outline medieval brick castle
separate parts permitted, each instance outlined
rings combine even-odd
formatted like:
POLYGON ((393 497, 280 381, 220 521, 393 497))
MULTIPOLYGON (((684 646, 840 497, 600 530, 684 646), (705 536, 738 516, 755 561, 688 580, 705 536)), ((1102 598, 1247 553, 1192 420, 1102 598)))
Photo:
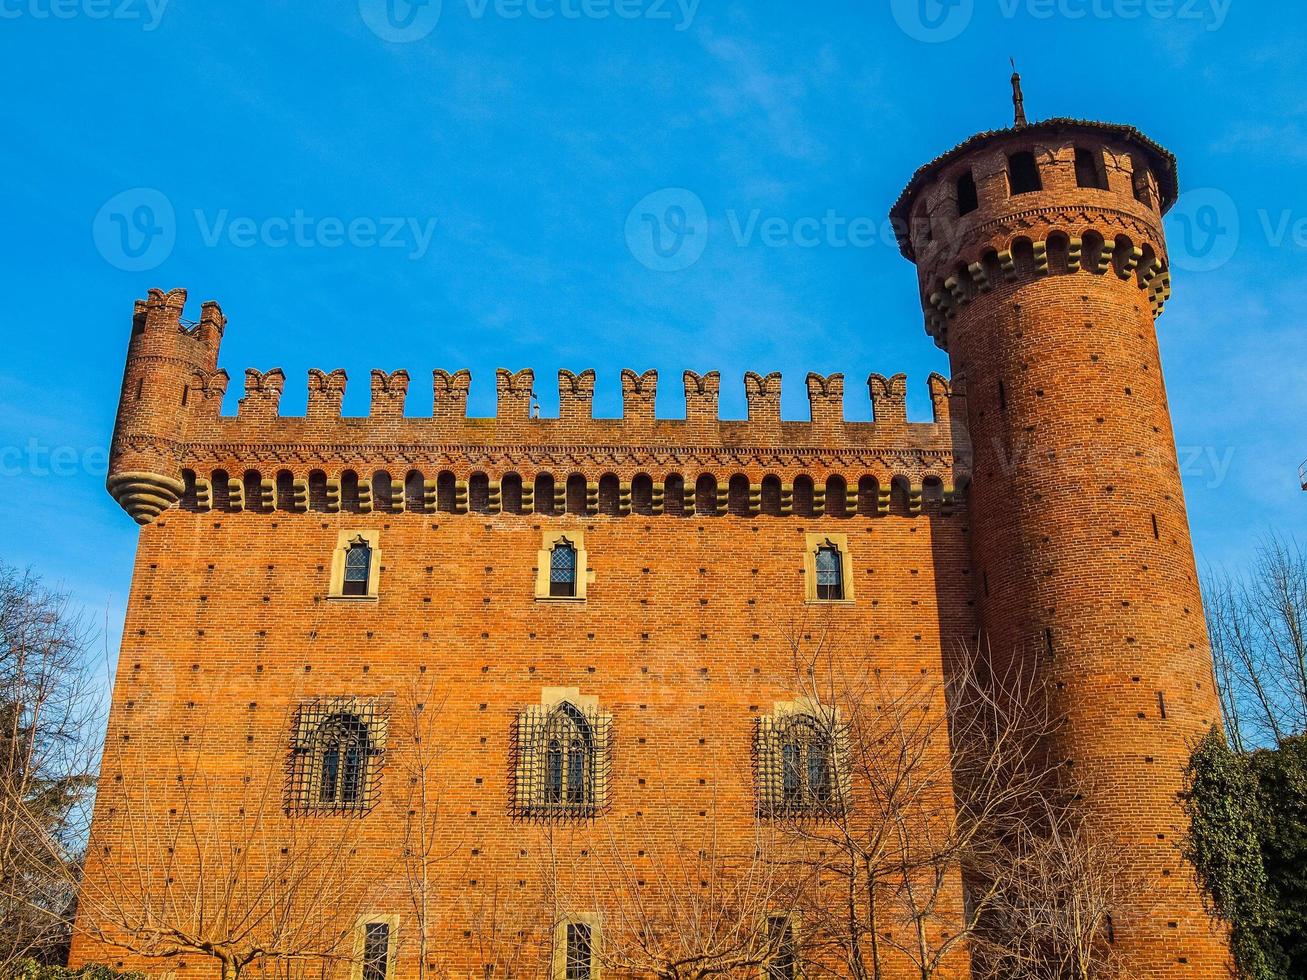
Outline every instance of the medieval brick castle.
MULTIPOLYGON (((1119 849, 1147 895, 1112 911, 1110 941, 1129 951, 1137 978, 1225 978, 1226 955, 1177 852, 1177 795, 1189 745, 1217 722, 1219 712, 1154 325, 1171 290, 1162 219, 1178 193, 1175 158, 1132 127, 1061 118, 1012 128, 979 134, 918 170, 892 210, 903 254, 916 264, 927 332, 951 359, 952 379, 931 375, 932 421, 907 419, 904 376, 868 378, 874 422, 845 421, 843 376, 807 376, 811 420, 780 418, 780 375, 746 375, 747 422, 718 418, 719 375, 684 373, 685 418, 655 415, 656 374, 622 371, 623 418, 592 418, 595 373, 559 371, 560 418, 534 418, 532 371, 498 371, 495 418, 467 418, 468 371, 434 371, 430 415, 405 416, 409 374, 372 372, 370 415, 342 418, 343 371, 311 371, 306 415, 281 416, 282 371, 248 371, 236 415, 220 414, 229 376, 218 360, 227 320, 216 302, 185 320, 186 291, 151 290, 133 317, 107 488, 141 529, 88 863, 87 886, 139 904, 186 868, 144 872, 143 828, 175 826, 180 809, 203 809, 207 836, 248 821, 253 787, 276 772, 275 800, 262 819, 351 836, 350 857, 368 870, 354 954, 324 972, 337 977, 598 977, 610 906, 538 909, 542 866, 586 892, 600 848, 629 847, 630 888, 644 888, 660 844, 687 834, 750 846, 775 797, 799 807, 829 792, 830 757, 769 779, 757 732, 782 730, 804 703, 795 688, 793 638, 838 636, 844 662, 908 681, 947 673, 950 650, 984 636, 993 657, 1051 674, 1064 722, 1053 749, 1091 777, 1094 823, 1119 849), (420 916, 411 897, 414 810, 432 805, 431 772, 438 776, 438 854, 420 916), (434 771, 401 763, 415 711, 437 717, 440 748, 434 771), (209 795, 202 807, 179 789, 202 778, 209 795), (525 957, 505 969, 505 946, 525 957)), ((78 937, 72 959, 207 977, 214 961, 192 954, 145 960, 134 949, 78 937)), ((964 905, 958 876, 930 928, 945 936, 964 905)), ((887 947, 883 976, 924 976, 887 947)), ((963 949, 937 975, 967 975, 963 949)), ((787 959, 764 976, 797 976, 787 959)))

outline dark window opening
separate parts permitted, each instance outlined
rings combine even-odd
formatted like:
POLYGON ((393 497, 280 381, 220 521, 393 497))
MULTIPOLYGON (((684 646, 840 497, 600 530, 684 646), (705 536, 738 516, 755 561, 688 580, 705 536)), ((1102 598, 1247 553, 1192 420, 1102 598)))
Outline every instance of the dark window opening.
POLYGON ((1075 170, 1078 187, 1105 190, 1109 189, 1103 166, 1101 154, 1095 152, 1085 148, 1077 147, 1075 151, 1075 170))
POLYGON ((816 573, 817 577, 816 592, 817 598, 821 600, 840 600, 844 599, 843 578, 843 565, 842 556, 838 548, 829 543, 819 547, 816 553, 816 573))
POLYGON ((772 813, 807 814, 823 814, 829 811, 834 795, 834 764, 832 735, 821 727, 816 719, 808 715, 800 715, 782 719, 778 724, 778 754, 764 771, 764 792, 769 798, 767 802, 772 813))
POLYGON ((977 210, 979 206, 977 189, 973 173, 969 170, 957 178, 956 191, 959 216, 964 216, 977 210))
POLYGON ((1027 151, 1021 151, 1010 155, 1008 169, 1010 192, 1013 196, 1042 190, 1042 183, 1037 164, 1033 152, 1027 151))
POLYGON ((552 548, 550 554, 550 588, 549 593, 551 597, 575 597, 577 593, 577 552, 575 546, 564 538, 559 540, 552 548))
POLYGON ((344 714, 329 717, 318 732, 319 773, 317 803, 345 807, 357 807, 365 801, 369 746, 367 725, 356 716, 344 714))
POLYGON ((359 540, 350 544, 346 550, 344 575, 342 585, 342 594, 348 596, 365 596, 369 594, 369 584, 372 550, 366 542, 359 540))
POLYGON ((588 813, 595 801, 596 764, 595 743, 592 726, 577 708, 565 702, 550 714, 543 729, 544 766, 543 805, 546 812, 571 813, 588 813))
POLYGON ((769 917, 767 924, 769 944, 772 954, 767 966, 767 980, 796 980, 797 974, 796 952, 794 940, 793 927, 788 917, 782 916, 769 917))
POLYGON ((363 958, 362 980, 386 980, 388 973, 389 924, 383 923, 366 923, 365 928, 363 958))
POLYGON ((565 970, 566 980, 589 980, 592 976, 592 932, 590 926, 582 923, 567 923, 566 930, 565 970))

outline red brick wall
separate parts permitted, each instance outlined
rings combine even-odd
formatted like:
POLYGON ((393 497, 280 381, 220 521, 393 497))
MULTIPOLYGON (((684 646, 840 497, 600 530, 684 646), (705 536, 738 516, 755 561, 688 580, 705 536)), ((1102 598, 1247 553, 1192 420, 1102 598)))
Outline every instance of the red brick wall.
MULTIPOLYGON (((611 810, 588 825, 559 827, 553 840, 564 878, 579 878, 573 891, 587 891, 614 838, 622 854, 665 853, 674 840, 710 841, 714 827, 722 850, 748 854, 753 842, 752 734, 755 717, 797 694, 789 638, 830 635, 836 665, 852 675, 875 664, 894 686, 939 676, 942 653, 969 639, 974 628, 963 517, 720 518, 207 513, 173 509, 142 531, 117 682, 88 876, 106 888, 129 880, 104 862, 131 862, 125 815, 160 821, 177 797, 172 776, 202 751, 208 772, 237 799, 249 799, 238 778, 281 766, 289 747, 288 712, 301 697, 343 695, 405 699, 416 687, 441 714, 440 849, 452 855, 438 866, 434 918, 441 924, 434 959, 457 976, 482 976, 476 910, 493 899, 537 947, 548 840, 542 827, 509 816, 510 729, 517 710, 539 702, 543 686, 578 687, 613 715, 611 810), (594 578, 584 605, 534 601, 534 571, 543 528, 582 528, 594 578), (803 532, 823 529, 848 534, 855 576, 855 604, 820 608, 803 604, 803 532), (377 602, 326 600, 330 559, 340 529, 380 529, 383 568, 377 602), (138 773, 113 781, 129 760, 156 764, 148 812, 141 813, 138 773)), ((359 823, 358 861, 370 870, 369 909, 401 914, 399 976, 415 976, 414 938, 402 856, 407 797, 396 707, 378 807, 359 823)), ((162 967, 78 940, 73 961, 104 960, 156 971, 162 967)), ((206 976, 209 967, 189 955, 184 976, 206 976)), ((324 834, 348 818, 323 816, 324 834)), ((895 960, 891 976, 910 976, 905 964, 895 960)))

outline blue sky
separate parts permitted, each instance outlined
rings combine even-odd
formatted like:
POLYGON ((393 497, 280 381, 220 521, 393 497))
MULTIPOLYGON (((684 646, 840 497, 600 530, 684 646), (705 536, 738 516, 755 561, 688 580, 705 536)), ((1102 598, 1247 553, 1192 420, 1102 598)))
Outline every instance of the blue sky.
POLYGON ((133 300, 152 286, 189 288, 192 301, 219 299, 230 320, 222 361, 234 378, 226 409, 233 412, 246 366, 287 371, 286 413, 302 411, 308 367, 348 370, 347 413, 366 413, 369 368, 410 370, 410 414, 429 412, 431 368, 473 370, 472 414, 493 412, 495 367, 535 368, 544 414, 553 413, 557 368, 598 370, 597 415, 619 415, 619 369, 661 370, 660 413, 681 413, 680 371, 722 371, 724 416, 743 417, 743 371, 783 371, 785 417, 806 419, 805 372, 845 372, 849 418, 869 418, 866 374, 908 372, 913 417, 927 419, 926 375, 948 365, 923 332, 913 275, 880 226, 913 169, 976 131, 1009 124, 1008 54, 1019 58, 1031 116, 1073 115, 1135 124, 1179 154, 1186 197, 1169 225, 1177 249, 1175 295, 1159 327, 1199 562, 1240 566, 1267 528, 1307 533, 1307 496, 1296 487, 1296 465, 1307 456, 1307 27, 1296 4, 1224 0, 910 0, 813 4, 700 0, 378 0, 320 4, 120 0, 0 0, 0 82, 5 355, 0 361, 0 516, 6 561, 32 565, 108 620, 116 644, 137 529, 103 491, 104 466, 133 300), (648 197, 693 234, 670 263, 655 252, 637 205, 648 197))

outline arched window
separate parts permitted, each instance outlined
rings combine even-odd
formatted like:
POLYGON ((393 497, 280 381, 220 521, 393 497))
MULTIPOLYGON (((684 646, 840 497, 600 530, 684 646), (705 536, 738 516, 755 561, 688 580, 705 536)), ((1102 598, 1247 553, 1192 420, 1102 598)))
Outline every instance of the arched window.
POLYGON ((342 594, 348 596, 368 596, 369 590, 372 556, 372 550, 368 543, 360 537, 349 544, 345 552, 344 573, 342 581, 342 594))
POLYGON ((387 713, 383 704, 368 699, 333 698, 302 702, 296 712, 291 771, 291 801, 294 806, 312 810, 368 810, 377 802, 383 760, 387 713))
POLYGON ((319 730, 317 749, 318 766, 317 803, 347 807, 361 806, 366 799, 369 744, 367 726, 356 715, 338 714, 328 718, 319 730))
POLYGON ((550 550, 550 564, 549 593, 551 597, 575 597, 577 593, 577 549, 567 538, 560 538, 550 550))
POLYGON ((819 727, 815 719, 805 714, 790 719, 784 730, 781 743, 783 768, 782 777, 784 802, 787 808, 815 809, 825 807, 831 801, 831 762, 830 739, 819 727))
POLYGON ((544 804, 548 807, 578 808, 586 806, 594 800, 593 774, 594 757, 592 732, 580 710, 565 702, 552 712, 547 721, 544 734, 545 754, 544 804))
POLYGON ((958 210, 959 216, 964 216, 977 210, 979 206, 977 188, 972 170, 968 170, 958 177, 956 184, 958 210))
POLYGON ((761 766, 761 804, 769 815, 795 815, 828 813, 836 798, 836 764, 832 726, 822 723, 814 714, 799 712, 761 719, 759 755, 761 766))
POLYGON ((1032 151, 1020 151, 1009 155, 1008 170, 1010 192, 1013 196, 1042 190, 1042 183, 1037 163, 1032 151))
POLYGON ((817 598, 823 600, 842 600, 844 596, 843 569, 843 559, 839 549, 833 544, 828 542, 818 547, 815 558, 817 581, 817 598))
POLYGON ((606 770, 607 733, 609 716, 593 707, 582 709, 586 699, 574 700, 569 698, 555 703, 527 708, 518 715, 515 770, 515 810, 519 816, 560 819, 592 817, 604 807, 607 787, 606 770))

